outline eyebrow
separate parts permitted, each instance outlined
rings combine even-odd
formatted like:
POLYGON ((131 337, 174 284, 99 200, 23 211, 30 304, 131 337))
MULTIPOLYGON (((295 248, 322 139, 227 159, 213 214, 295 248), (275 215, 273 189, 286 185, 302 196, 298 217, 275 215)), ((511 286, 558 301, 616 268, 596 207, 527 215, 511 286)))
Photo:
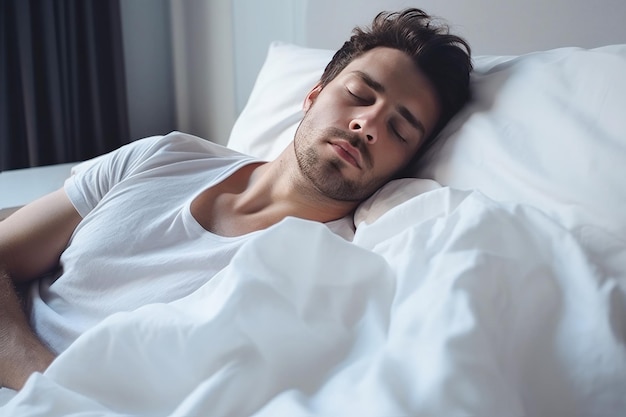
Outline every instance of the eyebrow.
MULTIPOLYGON (((402 105, 398 105, 396 109, 405 120, 425 136, 426 130, 422 122, 418 119, 410 112, 408 108, 402 105)), ((375 80, 368 74, 359 70, 352 72, 364 81, 363 82, 375 91, 379 93, 385 93, 385 88, 382 84, 375 80)))

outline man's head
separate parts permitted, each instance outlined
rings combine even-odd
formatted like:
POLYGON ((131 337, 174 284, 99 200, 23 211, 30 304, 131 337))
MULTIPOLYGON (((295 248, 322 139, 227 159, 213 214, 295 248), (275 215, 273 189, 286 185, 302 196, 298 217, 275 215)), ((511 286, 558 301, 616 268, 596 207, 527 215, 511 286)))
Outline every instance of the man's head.
POLYGON ((431 82, 439 97, 441 110, 441 114, 436 128, 420 147, 420 155, 431 146, 439 132, 456 113, 462 108, 469 98, 469 80, 472 67, 470 46, 463 38, 449 33, 449 27, 441 21, 435 19, 420 9, 411 8, 398 12, 381 12, 375 17, 371 26, 367 29, 355 28, 352 36, 334 55, 322 74, 320 82, 323 87, 331 81, 353 60, 369 50, 378 47, 387 47, 400 50, 407 54, 431 82))
POLYGON ((294 143, 297 160, 301 170, 321 193, 333 199, 356 202, 366 198, 392 178, 396 177, 433 139, 442 127, 467 99, 470 68, 469 48, 463 40, 447 33, 447 29, 435 25, 425 13, 415 8, 398 13, 384 13, 377 15, 370 30, 355 29, 354 34, 335 55, 327 67, 320 81, 308 94, 304 102, 305 116, 297 131, 294 143))

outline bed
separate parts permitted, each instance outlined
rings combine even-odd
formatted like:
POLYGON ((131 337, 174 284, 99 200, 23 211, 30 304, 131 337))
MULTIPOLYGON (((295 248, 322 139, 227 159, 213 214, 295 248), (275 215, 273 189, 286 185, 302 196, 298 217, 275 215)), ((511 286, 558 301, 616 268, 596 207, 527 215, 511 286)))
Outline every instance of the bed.
MULTIPOLYGON (((564 47, 518 55, 476 55, 471 102, 442 132, 446 139, 409 178, 393 181, 362 204, 348 221, 355 230, 342 238, 318 223, 289 218, 258 235, 242 248, 230 265, 192 295, 171 304, 150 304, 133 312, 116 314, 79 338, 43 375, 37 374, 0 409, 1 416, 296 416, 300 415, 419 416, 626 416, 626 85, 626 44, 591 48, 564 47)), ((300 116, 301 99, 320 74, 333 51, 277 42, 270 47, 247 104, 236 121, 228 146, 262 158, 273 158, 290 141, 300 116)))

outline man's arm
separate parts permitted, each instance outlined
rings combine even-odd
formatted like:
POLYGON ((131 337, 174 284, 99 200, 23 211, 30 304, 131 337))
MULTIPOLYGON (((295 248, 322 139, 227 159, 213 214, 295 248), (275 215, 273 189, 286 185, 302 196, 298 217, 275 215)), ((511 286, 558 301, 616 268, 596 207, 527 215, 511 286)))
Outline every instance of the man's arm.
POLYGON ((0 223, 0 386, 16 389, 20 389, 30 374, 36 371, 43 372, 54 358, 53 353, 41 343, 32 330, 16 293, 15 285, 28 282, 49 271, 57 265, 61 253, 66 247, 71 235, 81 218, 62 189, 60 189, 22 208, 0 223))

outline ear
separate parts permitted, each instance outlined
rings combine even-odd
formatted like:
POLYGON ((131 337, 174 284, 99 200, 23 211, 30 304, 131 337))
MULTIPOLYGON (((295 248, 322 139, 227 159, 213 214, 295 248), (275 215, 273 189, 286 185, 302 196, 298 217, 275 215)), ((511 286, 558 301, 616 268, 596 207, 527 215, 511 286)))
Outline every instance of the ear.
POLYGON ((322 89, 322 85, 319 81, 307 94, 303 103, 303 109, 306 113, 308 111, 314 102, 317 98, 322 89))

